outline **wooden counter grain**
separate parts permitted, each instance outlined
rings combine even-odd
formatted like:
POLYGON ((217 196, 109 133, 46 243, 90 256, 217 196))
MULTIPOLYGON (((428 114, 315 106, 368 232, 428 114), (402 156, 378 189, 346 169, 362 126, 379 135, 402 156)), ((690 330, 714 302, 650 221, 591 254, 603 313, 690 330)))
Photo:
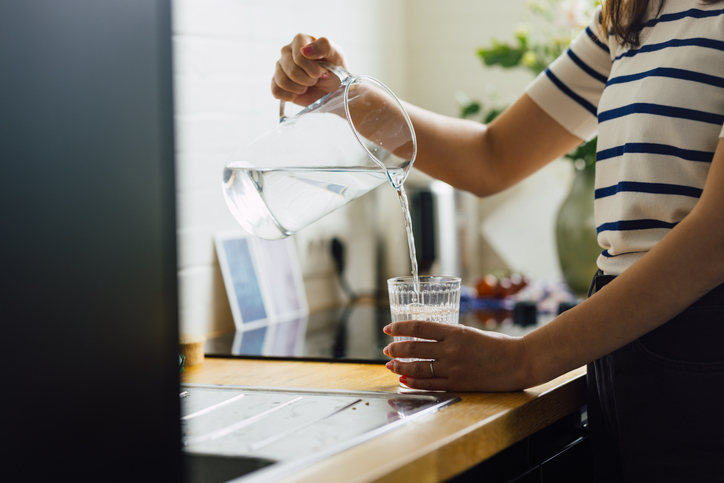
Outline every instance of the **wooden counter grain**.
MULTIPOLYGON (((428 483, 445 481, 576 410, 585 404, 585 368, 580 368, 540 386, 516 393, 458 393, 463 400, 434 414, 410 423, 311 466, 279 481, 286 483, 351 482, 413 482, 428 483)), ((202 366, 187 368, 182 377, 182 382, 296 388, 335 389, 398 392, 397 378, 382 365, 316 362, 295 362, 207 358, 202 366)))

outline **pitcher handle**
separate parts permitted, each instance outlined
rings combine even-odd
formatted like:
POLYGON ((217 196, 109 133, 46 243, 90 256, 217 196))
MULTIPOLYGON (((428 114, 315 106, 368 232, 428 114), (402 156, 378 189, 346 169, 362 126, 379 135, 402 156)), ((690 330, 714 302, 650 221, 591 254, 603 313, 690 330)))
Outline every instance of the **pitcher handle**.
MULTIPOLYGON (((343 84, 349 78, 354 77, 344 67, 335 65, 325 61, 319 61, 318 64, 321 67, 330 71, 336 75, 340 80, 343 84)), ((280 122, 284 122, 287 118, 285 114, 285 101, 280 101, 280 108, 279 112, 280 122)))

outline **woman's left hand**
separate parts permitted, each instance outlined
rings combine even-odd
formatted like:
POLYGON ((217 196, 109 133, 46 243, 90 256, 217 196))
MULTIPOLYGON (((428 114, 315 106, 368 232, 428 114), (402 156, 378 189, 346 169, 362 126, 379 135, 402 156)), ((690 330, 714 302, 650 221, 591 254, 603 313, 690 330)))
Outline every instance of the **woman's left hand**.
POLYGON ((403 321, 391 323, 383 329, 386 334, 393 336, 422 338, 430 341, 403 341, 390 343, 384 350, 385 355, 394 358, 415 358, 428 360, 411 362, 390 361, 385 365, 389 370, 401 376, 399 381, 411 388, 426 390, 467 391, 516 391, 535 385, 533 379, 528 356, 523 338, 513 337, 491 332, 486 332, 463 325, 451 325, 422 321, 403 321))

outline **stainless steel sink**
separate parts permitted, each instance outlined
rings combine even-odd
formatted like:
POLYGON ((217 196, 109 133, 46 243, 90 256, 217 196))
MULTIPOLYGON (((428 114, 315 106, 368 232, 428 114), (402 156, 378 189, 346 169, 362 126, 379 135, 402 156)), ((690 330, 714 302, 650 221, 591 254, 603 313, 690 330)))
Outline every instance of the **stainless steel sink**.
POLYGON ((275 461, 269 460, 262 458, 239 456, 232 457, 203 454, 195 454, 187 453, 185 459, 185 468, 187 477, 187 481, 195 483, 205 483, 224 482, 233 480, 241 475, 246 475, 275 463, 275 461))
POLYGON ((414 419, 422 417, 460 400, 458 396, 441 393, 426 393, 404 394, 393 393, 270 388, 241 386, 184 384, 181 389, 183 446, 187 457, 187 470, 192 483, 214 483, 231 480, 240 482, 271 481, 370 439, 414 419))

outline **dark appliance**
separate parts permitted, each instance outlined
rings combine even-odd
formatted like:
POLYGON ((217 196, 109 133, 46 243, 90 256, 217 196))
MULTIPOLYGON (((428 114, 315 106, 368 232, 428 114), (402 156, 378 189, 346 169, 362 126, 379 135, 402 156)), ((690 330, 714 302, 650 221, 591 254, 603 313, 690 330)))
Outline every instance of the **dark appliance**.
POLYGON ((7 444, 3 457, 3 481, 99 481, 108 482, 183 481, 180 445, 173 119, 170 0, 0 0, 0 290, 4 365, 3 436, 7 444))

